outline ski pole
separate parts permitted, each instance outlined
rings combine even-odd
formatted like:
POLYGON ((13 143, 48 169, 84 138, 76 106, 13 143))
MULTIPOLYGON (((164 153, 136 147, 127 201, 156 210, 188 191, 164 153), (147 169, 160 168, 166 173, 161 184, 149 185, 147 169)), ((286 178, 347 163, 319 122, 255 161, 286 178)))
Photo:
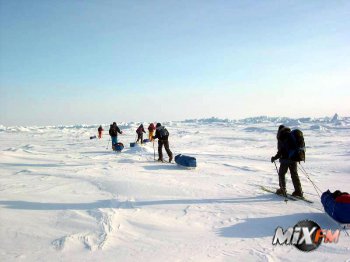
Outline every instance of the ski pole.
POLYGON ((154 140, 153 138, 153 143, 154 157, 154 162, 155 160, 155 151, 154 140))
POLYGON ((109 144, 109 143, 111 139, 109 139, 108 142, 106 149, 107 151, 109 144))

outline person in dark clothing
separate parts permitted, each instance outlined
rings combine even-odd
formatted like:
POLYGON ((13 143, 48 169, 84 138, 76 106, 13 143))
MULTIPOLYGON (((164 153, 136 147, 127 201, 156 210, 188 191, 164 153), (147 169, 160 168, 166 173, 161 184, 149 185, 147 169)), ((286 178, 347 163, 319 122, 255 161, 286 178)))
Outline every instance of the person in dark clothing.
POLYGON ((157 123, 156 128, 156 132, 154 137, 152 138, 154 139, 158 139, 158 153, 159 157, 158 161, 162 161, 163 163, 163 154, 162 152, 163 144, 169 158, 169 162, 171 162, 173 158, 173 155, 171 151, 170 152, 168 137, 169 139, 169 133, 166 128, 159 123, 157 123))
POLYGON ((117 122, 113 122, 113 123, 114 124, 110 125, 109 134, 111 136, 112 144, 112 149, 114 150, 115 147, 114 147, 118 142, 118 133, 121 134, 123 133, 119 128, 116 123, 117 122))
POLYGON ((288 151, 291 146, 292 141, 290 139, 290 132, 291 132, 290 128, 280 125, 278 130, 277 137, 278 143, 277 148, 278 146, 278 151, 276 155, 270 158, 272 163, 279 159, 280 163, 279 174, 278 172, 279 180, 279 184, 280 188, 276 192, 277 194, 284 195, 286 194, 286 181, 285 176, 289 168, 295 192, 292 193, 292 196, 303 197, 303 193, 300 181, 297 170, 297 162, 289 159, 289 155, 288 151))
POLYGON ((138 143, 139 139, 141 142, 142 145, 143 143, 143 133, 146 133, 144 129, 143 124, 141 124, 136 131, 136 132, 138 136, 136 143, 138 143))
POLYGON ((98 129, 98 136, 100 140, 102 137, 102 133, 104 130, 101 125, 100 125, 98 129))

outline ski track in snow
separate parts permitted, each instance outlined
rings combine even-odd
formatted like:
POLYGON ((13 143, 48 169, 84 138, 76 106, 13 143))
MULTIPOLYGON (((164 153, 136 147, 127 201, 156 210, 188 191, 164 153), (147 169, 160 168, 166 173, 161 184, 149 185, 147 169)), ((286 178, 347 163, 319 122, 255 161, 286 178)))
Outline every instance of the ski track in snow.
MULTIPOLYGON (((299 174, 306 196, 315 202, 311 205, 301 201, 285 203, 280 197, 261 191, 259 185, 278 187, 278 181, 275 166, 268 161, 276 152, 276 130, 283 121, 303 130, 307 146, 307 161, 303 165, 313 180, 322 189, 350 191, 349 173, 350 119, 284 119, 252 118, 242 122, 214 119, 165 123, 171 135, 170 146, 174 154, 180 153, 196 156, 199 168, 192 170, 153 161, 153 143, 129 149, 129 143, 135 140, 136 123, 124 123, 120 126, 126 134, 119 137, 126 147, 122 153, 115 153, 105 149, 109 138, 106 134, 101 140, 88 138, 96 133, 97 125, 60 126, 54 127, 0 127, 0 223, 0 261, 22 260, 30 261, 141 261, 199 261, 309 261, 313 260, 332 261, 345 261, 350 259, 349 237, 342 235, 338 245, 323 245, 317 250, 309 254, 302 253, 293 247, 271 245, 276 226, 289 227, 304 219, 312 219, 325 228, 337 229, 337 225, 324 213, 318 196, 305 175, 299 174)), ((289 192, 293 189, 289 173, 287 176, 287 185, 289 192)))

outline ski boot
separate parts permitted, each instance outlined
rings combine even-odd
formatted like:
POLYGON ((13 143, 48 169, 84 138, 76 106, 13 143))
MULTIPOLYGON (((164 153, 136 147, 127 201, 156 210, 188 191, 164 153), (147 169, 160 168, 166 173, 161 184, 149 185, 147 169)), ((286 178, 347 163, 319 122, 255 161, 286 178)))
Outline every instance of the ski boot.
POLYGON ((279 195, 285 196, 287 192, 286 191, 285 189, 280 189, 282 188, 276 190, 276 194, 279 195))

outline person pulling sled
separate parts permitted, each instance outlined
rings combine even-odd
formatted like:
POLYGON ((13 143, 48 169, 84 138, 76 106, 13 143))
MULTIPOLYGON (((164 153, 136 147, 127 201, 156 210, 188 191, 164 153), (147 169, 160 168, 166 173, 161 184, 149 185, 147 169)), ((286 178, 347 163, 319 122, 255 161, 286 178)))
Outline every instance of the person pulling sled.
POLYGON ((111 137, 112 145, 112 149, 115 150, 115 146, 118 142, 118 133, 121 134, 123 133, 114 121, 112 125, 110 125, 109 134, 111 137))
POLYGON ((158 139, 158 153, 159 157, 158 161, 164 162, 163 161, 163 151, 162 153, 163 144, 169 158, 169 164, 173 159, 173 155, 169 147, 169 143, 168 139, 169 137, 169 133, 167 129, 159 123, 157 123, 156 128, 155 136, 153 136, 153 139, 158 139))
POLYGON ((270 159, 272 163, 279 159, 280 167, 278 172, 279 182, 279 189, 275 192, 280 195, 286 195, 286 181, 285 176, 289 169, 291 176, 292 181, 294 188, 293 196, 303 198, 303 193, 300 181, 298 174, 297 165, 299 161, 305 161, 305 145, 303 135, 303 133, 298 129, 291 131, 291 129, 280 124, 277 134, 277 138, 278 142, 277 146, 278 150, 277 154, 270 159))
POLYGON ((143 133, 146 133, 144 129, 143 124, 141 124, 136 131, 138 137, 136 143, 138 143, 140 139, 142 145, 143 143, 143 133))

